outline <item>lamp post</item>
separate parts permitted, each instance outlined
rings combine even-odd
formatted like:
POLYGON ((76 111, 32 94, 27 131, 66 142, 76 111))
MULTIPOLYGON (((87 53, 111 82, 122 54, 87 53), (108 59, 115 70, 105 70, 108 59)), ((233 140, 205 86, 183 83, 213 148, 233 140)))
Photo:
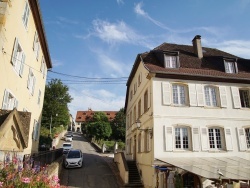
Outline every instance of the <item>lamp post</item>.
MULTIPOLYGON (((52 114, 51 116, 50 129, 50 136, 52 133, 51 132, 52 120, 52 114)), ((58 114, 54 115, 57 116, 58 116, 58 114)))

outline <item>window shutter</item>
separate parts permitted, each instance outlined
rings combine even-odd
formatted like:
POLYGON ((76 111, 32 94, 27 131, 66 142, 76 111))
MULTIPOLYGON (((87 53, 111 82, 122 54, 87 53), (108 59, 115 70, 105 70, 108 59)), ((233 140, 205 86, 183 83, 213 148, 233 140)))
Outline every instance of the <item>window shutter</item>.
POLYGON ((37 36, 37 31, 35 31, 34 39, 33 44, 33 50, 35 51, 36 42, 37 36))
POLYGON ((233 99, 234 108, 241 108, 241 103, 240 99, 239 90, 237 87, 231 87, 231 91, 233 99))
POLYGON ((15 38, 14 47, 12 55, 11 62, 14 66, 15 65, 17 56, 18 44, 18 40, 19 39, 15 38))
POLYGON ((170 105, 171 103, 171 96, 170 83, 162 82, 162 95, 163 105, 170 105))
POLYGON ((14 99, 14 107, 12 107, 17 109, 18 107, 18 100, 16 99, 14 99))
POLYGON ((30 89, 31 75, 31 69, 29 69, 29 72, 27 84, 27 88, 30 89))
POLYGON ((150 94, 150 86, 148 89, 148 109, 149 109, 151 105, 150 94))
POLYGON ((221 107, 225 107, 226 109, 227 105, 227 101, 226 88, 225 86, 220 86, 219 89, 220 97, 221 107))
POLYGON ((145 148, 144 150, 145 145, 144 147, 146 133, 144 132, 142 132, 141 135, 141 152, 144 152, 145 148))
POLYGON ((227 127, 224 129, 225 133, 225 138, 226 144, 226 148, 229 152, 229 150, 233 150, 233 142, 232 137, 231 128, 227 127))
POLYGON ((6 90, 5 89, 4 95, 2 107, 2 109, 7 110, 8 108, 8 104, 9 92, 6 90))
POLYGON ((234 63, 235 67, 235 73, 238 73, 238 69, 237 62, 234 63))
POLYGON ((36 128, 37 124, 35 119, 34 121, 34 125, 32 137, 35 141, 36 137, 36 132, 37 126, 36 128))
POLYGON ((190 106, 197 106, 197 100, 196 91, 195 84, 188 84, 189 94, 189 98, 190 106))
POLYGON ((165 126, 165 147, 166 151, 173 151, 173 127, 169 127, 165 126))
POLYGON ((25 62, 25 59, 26 57, 24 53, 22 53, 22 58, 21 62, 20 67, 19 75, 22 76, 25 62))
POLYGON ((200 145, 199 132, 199 128, 197 127, 193 127, 192 130, 192 139, 193 151, 199 151, 200 149, 200 145))
POLYGON ((36 78, 34 77, 33 76, 33 80, 32 91, 32 96, 34 93, 36 81, 36 78))
POLYGON ((198 106, 204 106, 204 96, 203 85, 199 84, 197 84, 196 87, 197 94, 197 98, 198 106))
POLYGON ((208 141, 208 129, 206 127, 202 127, 204 128, 201 128, 201 136, 202 150, 205 151, 209 150, 208 141))
POLYGON ((165 66, 166 68, 170 68, 170 64, 171 60, 170 61, 170 56, 164 55, 165 57, 165 66))
POLYGON ((244 128, 237 128, 237 132, 239 141, 239 147, 240 151, 245 151, 247 149, 246 146, 246 138, 244 128))
POLYGON ((148 152, 151 151, 151 147, 150 134, 147 133, 147 150, 148 152))

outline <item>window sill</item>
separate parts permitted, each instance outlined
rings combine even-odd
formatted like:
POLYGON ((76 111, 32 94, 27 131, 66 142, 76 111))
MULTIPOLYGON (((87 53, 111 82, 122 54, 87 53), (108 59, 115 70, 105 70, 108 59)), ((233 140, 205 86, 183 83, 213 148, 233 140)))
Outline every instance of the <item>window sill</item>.
POLYGON ((227 153, 227 151, 225 150, 208 150, 209 153, 227 153))

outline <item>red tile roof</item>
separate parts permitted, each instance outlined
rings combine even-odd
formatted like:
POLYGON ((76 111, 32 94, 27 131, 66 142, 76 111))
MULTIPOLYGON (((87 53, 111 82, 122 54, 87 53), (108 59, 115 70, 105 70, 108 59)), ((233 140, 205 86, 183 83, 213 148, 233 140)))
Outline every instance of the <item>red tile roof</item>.
POLYGON ((77 122, 84 122, 91 121, 91 120, 93 116, 96 112, 104 112, 107 116, 109 120, 110 121, 111 121, 115 118, 116 114, 119 111, 95 111, 89 110, 87 111, 77 111, 76 117, 75 120, 77 122))

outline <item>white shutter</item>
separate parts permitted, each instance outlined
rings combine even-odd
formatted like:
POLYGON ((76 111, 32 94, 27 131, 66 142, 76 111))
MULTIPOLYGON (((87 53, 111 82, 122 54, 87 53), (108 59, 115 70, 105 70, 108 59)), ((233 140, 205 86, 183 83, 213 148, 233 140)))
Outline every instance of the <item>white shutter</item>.
POLYGON ((26 57, 24 53, 22 53, 22 57, 20 65, 19 75, 22 76, 25 62, 25 59, 26 57))
POLYGON ((220 86, 219 89, 220 97, 221 107, 225 107, 226 109, 227 105, 227 101, 226 88, 225 86, 220 86))
POLYGON ((14 108, 16 108, 17 110, 18 104, 18 100, 16 99, 14 99, 14 108))
POLYGON ((144 150, 145 145, 144 147, 145 143, 145 140, 146 132, 142 132, 141 135, 141 152, 144 152, 145 148, 144 150))
POLYGON ((32 137, 35 141, 36 137, 36 131, 37 127, 36 129, 37 123, 36 125, 36 120, 34 120, 34 124, 32 137))
POLYGON ((228 150, 233 150, 233 144, 232 135, 231 128, 227 127, 226 126, 224 130, 225 132, 226 149, 228 150))
POLYGON ((200 145, 199 132, 199 128, 197 127, 193 127, 192 130, 192 139, 193 151, 199 151, 200 149, 200 145))
POLYGON ((241 103, 240 99, 239 90, 237 87, 231 87, 231 89, 233 100, 234 108, 241 108, 241 103))
POLYGON ((32 91, 32 96, 34 93, 36 81, 36 78, 34 77, 33 76, 33 80, 32 91))
POLYGON ((151 151, 151 144, 150 135, 147 131, 147 150, 148 152, 151 151))
POLYGON ((11 62, 14 66, 15 64, 17 60, 16 61, 17 56, 18 44, 18 40, 19 39, 15 38, 14 47, 12 55, 11 62))
POLYGON ((188 84, 189 94, 189 98, 190 106, 197 106, 197 102, 196 89, 195 84, 188 84))
POLYGON ((2 109, 7 110, 8 109, 8 105, 9 93, 7 90, 5 90, 4 95, 2 107, 2 109))
POLYGON ((171 67, 170 64, 171 61, 170 56, 164 55, 165 64, 165 68, 170 68, 171 67))
POLYGON ((171 103, 171 96, 170 83, 162 82, 162 95, 163 105, 170 105, 171 103))
POLYGON ((168 151, 173 151, 173 140, 174 134, 173 136, 174 132, 173 127, 169 127, 165 126, 165 150, 168 151))
POLYGON ((35 52, 36 48, 36 43, 37 39, 36 41, 37 37, 37 31, 35 31, 34 39, 33 44, 33 49, 35 52))
POLYGON ((205 151, 209 150, 208 141, 208 129, 206 127, 202 127, 201 130, 201 136, 202 150, 205 151))
POLYGON ((31 69, 29 69, 29 72, 27 84, 27 88, 30 89, 31 77, 31 69))
POLYGON ((239 141, 239 147, 240 151, 245 151, 247 149, 246 144, 246 138, 244 128, 237 128, 237 132, 239 141))
POLYGON ((197 84, 196 87, 197 94, 197 98, 198 106, 204 106, 204 92, 203 85, 199 84, 197 84))

